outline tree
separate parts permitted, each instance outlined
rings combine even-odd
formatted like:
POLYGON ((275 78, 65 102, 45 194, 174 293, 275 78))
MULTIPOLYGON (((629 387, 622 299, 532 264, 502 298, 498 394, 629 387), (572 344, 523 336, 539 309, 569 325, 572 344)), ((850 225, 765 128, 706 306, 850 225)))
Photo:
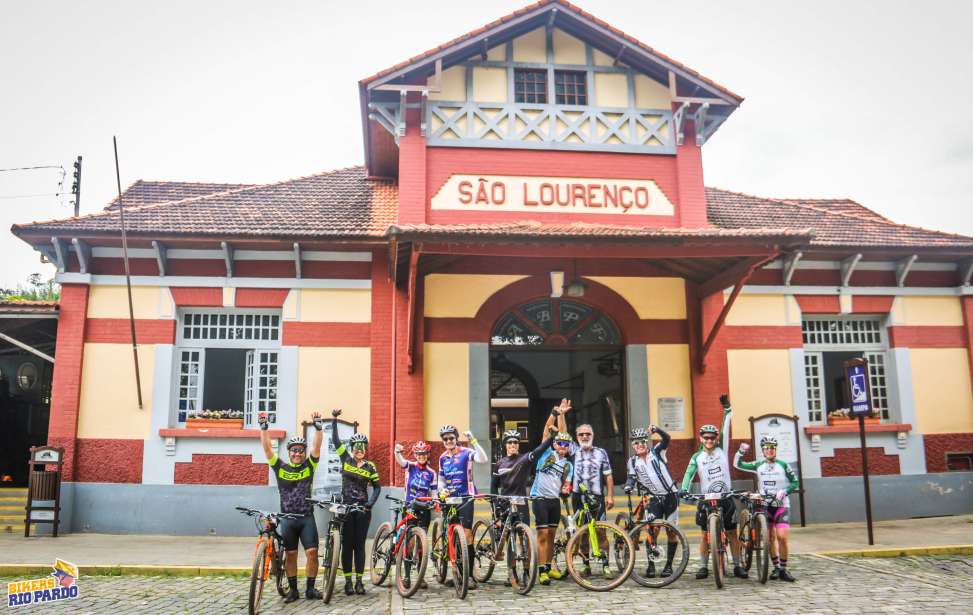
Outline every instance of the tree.
POLYGON ((44 281, 40 273, 33 273, 29 276, 26 284, 18 284, 15 289, 4 289, 0 288, 0 300, 9 301, 57 301, 60 296, 60 285, 55 282, 53 278, 44 281))

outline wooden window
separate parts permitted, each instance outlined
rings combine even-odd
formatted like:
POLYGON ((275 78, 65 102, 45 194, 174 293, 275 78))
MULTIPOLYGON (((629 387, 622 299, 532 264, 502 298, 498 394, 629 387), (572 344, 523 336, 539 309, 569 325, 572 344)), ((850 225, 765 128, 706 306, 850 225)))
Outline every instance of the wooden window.
POLYGON ((555 93, 556 103, 560 105, 587 105, 587 82, 586 73, 581 71, 569 71, 559 70, 555 72, 555 93))
POLYGON ((515 103, 526 103, 547 104, 547 74, 546 70, 529 69, 516 69, 514 74, 515 86, 515 103))

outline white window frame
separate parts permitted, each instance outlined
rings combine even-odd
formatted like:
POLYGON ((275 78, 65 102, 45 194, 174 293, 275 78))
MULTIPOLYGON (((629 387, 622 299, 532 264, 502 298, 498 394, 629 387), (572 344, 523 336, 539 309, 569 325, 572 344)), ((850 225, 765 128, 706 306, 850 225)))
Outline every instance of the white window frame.
POLYGON ((179 347, 226 348, 242 348, 246 349, 269 348, 280 348, 283 331, 283 318, 281 309, 273 309, 249 308, 245 309, 231 308, 186 308, 178 310, 177 317, 177 335, 176 342, 179 347), (198 315, 226 315, 230 316, 245 315, 261 316, 268 315, 277 317, 277 339, 200 339, 188 338, 184 336, 184 317, 188 315, 193 316, 198 315))

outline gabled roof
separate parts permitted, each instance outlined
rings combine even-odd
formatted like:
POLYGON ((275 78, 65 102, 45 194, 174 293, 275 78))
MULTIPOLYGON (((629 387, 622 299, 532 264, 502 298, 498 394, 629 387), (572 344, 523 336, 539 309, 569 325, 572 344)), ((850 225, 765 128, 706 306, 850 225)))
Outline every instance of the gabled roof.
MULTIPOLYGON (((134 207, 149 204, 186 199, 254 186, 254 184, 241 184, 163 181, 149 181, 140 179, 128 187, 122 194, 123 201, 126 207, 134 207)), ((110 209, 118 206, 118 197, 115 197, 105 209, 110 209)))

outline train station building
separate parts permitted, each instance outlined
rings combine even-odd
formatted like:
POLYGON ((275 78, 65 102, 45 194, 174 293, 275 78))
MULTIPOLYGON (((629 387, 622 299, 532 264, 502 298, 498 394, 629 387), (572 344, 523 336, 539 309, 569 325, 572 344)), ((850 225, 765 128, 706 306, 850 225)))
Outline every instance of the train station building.
POLYGON ((94 215, 17 225, 12 231, 57 265, 61 289, 47 442, 66 449, 65 499, 71 531, 224 533, 235 503, 277 502, 259 443, 255 414, 269 411, 276 442, 303 431, 312 411, 337 407, 367 435, 384 484, 402 477, 390 468, 393 442, 438 441, 438 427, 447 422, 493 443, 508 428, 535 443, 552 405, 565 396, 573 401, 570 424, 589 423, 622 477, 631 427, 661 424, 674 436, 668 457, 674 476, 680 476, 697 444, 698 426, 721 421, 720 393, 732 396, 734 446, 750 437, 750 417, 773 413, 795 416, 809 522, 863 518, 857 427, 833 414, 849 405, 841 365, 850 358, 867 358, 875 417, 866 428, 875 515, 880 518, 971 512, 973 480, 973 237, 901 225, 851 200, 747 195, 705 185, 701 150, 744 101, 741 96, 564 0, 542 0, 358 82, 365 164, 271 184, 251 185, 137 181, 123 192, 143 404, 138 404, 117 201, 94 215), (224 410, 221 423, 203 423, 212 410, 224 410))

